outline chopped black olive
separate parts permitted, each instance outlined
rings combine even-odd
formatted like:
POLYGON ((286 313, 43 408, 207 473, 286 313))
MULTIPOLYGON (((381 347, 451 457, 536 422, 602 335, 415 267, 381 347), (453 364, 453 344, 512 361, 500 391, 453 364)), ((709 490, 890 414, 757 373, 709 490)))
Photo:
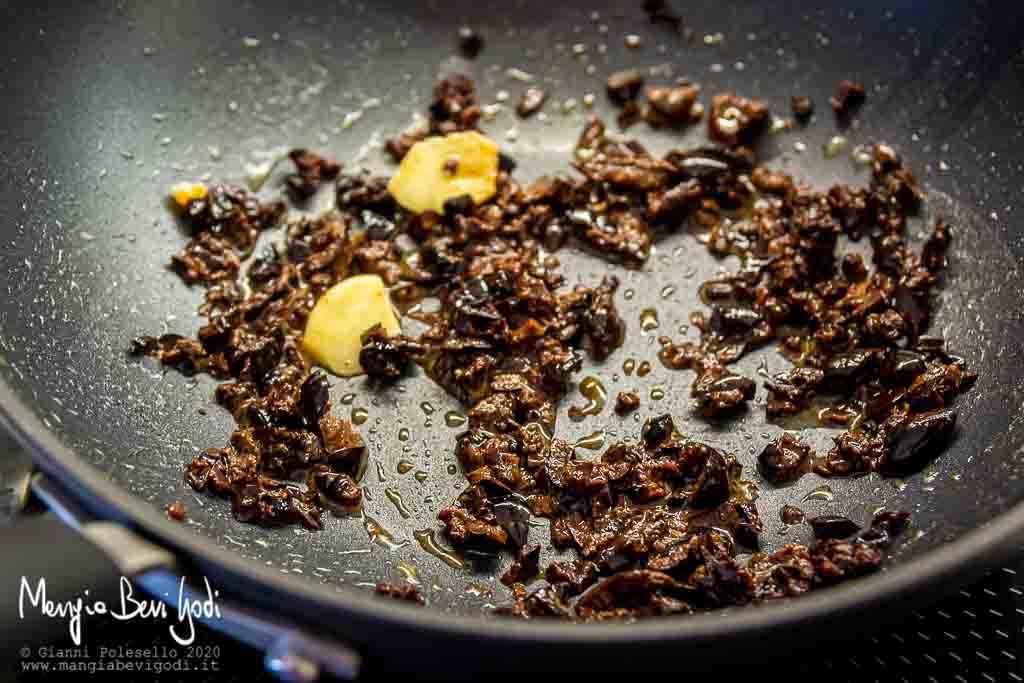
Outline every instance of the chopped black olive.
POLYGON ((745 547, 757 550, 760 546, 759 535, 764 529, 760 516, 753 502, 737 502, 734 506, 737 521, 733 528, 733 532, 737 542, 745 547))
POLYGON ((786 504, 780 510, 780 517, 783 523, 789 525, 798 524, 803 522, 805 518, 804 512, 797 506, 786 504))
POLYGON ((324 469, 319 469, 311 472, 308 483, 310 490, 316 493, 326 506, 336 506, 340 509, 346 511, 354 510, 361 504, 362 492, 349 475, 324 469))
POLYGON ((712 450, 702 470, 690 499, 690 505, 695 508, 710 508, 725 502, 729 495, 729 489, 728 472, 725 460, 720 452, 712 450))
POLYGON ((657 417, 648 419, 644 424, 642 429, 641 436, 648 448, 652 448, 657 446, 673 435, 675 428, 672 418, 668 413, 657 417))
POLYGON ((320 370, 314 370, 300 387, 300 398, 305 416, 312 423, 317 423, 322 415, 326 412, 329 398, 329 384, 325 373, 320 370))
POLYGON ((511 173, 516 169, 517 165, 516 160, 505 152, 499 151, 499 155, 498 159, 499 163, 499 170, 507 173, 511 173))
POLYGON ((881 462, 878 469, 884 474, 895 476, 905 476, 921 469, 936 458, 949 441, 955 428, 956 418, 956 411, 941 411, 916 416, 889 433, 887 439, 888 452, 881 462))
POLYGON ((287 177, 285 182, 295 198, 302 200, 307 199, 315 193, 323 180, 334 179, 341 172, 341 165, 305 149, 295 149, 288 153, 296 168, 296 173, 287 177))
POLYGON ((614 73, 608 77, 606 85, 609 97, 615 102, 623 104, 636 98, 643 86, 644 80, 643 75, 637 70, 626 70, 614 73))
POLYGON ((483 48, 483 39, 477 32, 468 26, 458 28, 458 46, 461 53, 466 57, 470 59, 474 59, 479 55, 483 48))
POLYGON ((526 545, 528 538, 530 513, 529 509, 525 504, 512 500, 507 500, 494 505, 494 514, 498 523, 508 534, 509 538, 515 546, 520 547, 526 545))
POLYGON ((819 540, 832 539, 843 539, 851 536, 860 530, 860 526, 851 520, 845 517, 834 515, 822 515, 808 519, 808 523, 811 527, 814 533, 815 538, 819 540))
POLYGON ((526 583, 539 574, 539 561, 541 548, 539 544, 521 546, 516 557, 501 578, 502 583, 509 586, 519 583, 526 583))
POLYGON ((474 207, 474 202, 472 197, 467 194, 463 194, 449 199, 444 202, 443 207, 445 215, 450 217, 458 215, 465 215, 470 213, 474 207))
POLYGON ((183 504, 178 500, 167 505, 166 510, 166 514, 169 519, 179 522, 184 521, 186 517, 186 510, 183 504))
POLYGON ((790 434, 785 433, 772 442, 765 446, 758 458, 758 471, 767 479, 774 484, 781 485, 794 482, 804 474, 809 471, 813 457, 813 452, 809 446, 790 434))
POLYGON ((700 87, 692 84, 683 84, 673 87, 648 87, 646 93, 652 115, 648 115, 648 121, 656 125, 663 123, 670 124, 691 123, 694 119, 693 107, 700 92, 700 87))
POLYGON ((408 602, 422 606, 426 604, 426 600, 415 586, 406 584, 400 585, 385 583, 378 583, 375 588, 375 594, 401 601, 408 602))
POLYGON ((768 107, 760 100, 743 98, 731 93, 724 93, 713 96, 708 121, 708 136, 718 142, 732 146, 752 143, 763 129, 768 119, 768 107))
POLYGON ((889 546, 895 537, 899 536, 906 528, 909 522, 910 514, 906 512, 900 512, 885 510, 881 510, 873 517, 870 527, 858 536, 859 541, 877 548, 884 548, 889 546))
POLYGON ((409 346, 401 343, 401 339, 389 338, 386 332, 379 325, 363 334, 363 347, 359 355, 360 365, 369 376, 384 381, 393 381, 405 374, 411 363, 411 354, 409 346))
POLYGON ((618 392, 615 404, 615 411, 618 415, 622 416, 634 411, 639 408, 640 404, 639 396, 634 392, 618 392))
POLYGON ((643 5, 643 9, 652 23, 663 23, 677 33, 680 33, 683 21, 681 16, 672 13, 667 4, 666 0, 644 0, 643 5))
POLYGON ((801 120, 807 120, 813 113, 814 109, 813 102, 810 97, 796 95, 791 98, 791 108, 795 117, 801 120))
POLYGON ((523 94, 516 108, 517 114, 522 118, 526 118, 531 116, 540 110, 547 98, 547 93, 542 89, 534 87, 529 87, 523 94))
POLYGON ((838 115, 844 115, 849 113, 863 102, 866 96, 866 90, 862 84, 848 80, 843 80, 838 83, 836 94, 830 98, 830 104, 834 112, 838 115))

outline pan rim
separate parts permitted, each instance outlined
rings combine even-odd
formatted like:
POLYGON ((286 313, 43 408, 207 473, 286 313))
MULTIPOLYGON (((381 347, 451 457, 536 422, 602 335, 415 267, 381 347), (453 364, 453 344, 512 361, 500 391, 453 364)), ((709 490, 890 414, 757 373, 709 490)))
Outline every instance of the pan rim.
MULTIPOLYGON (((280 614, 301 624, 309 618, 303 604, 316 604, 338 615, 338 625, 351 618, 377 621, 382 627, 402 628, 486 641, 510 641, 555 646, 599 644, 607 646, 661 642, 708 642, 746 638, 769 629, 788 634, 790 628, 804 630, 818 623, 874 609, 891 610, 898 595, 907 607, 929 601, 923 589, 968 580, 1016 555, 1016 545, 1024 536, 1024 501, 960 537, 894 568, 795 598, 695 615, 642 620, 628 624, 606 623, 585 624, 486 618, 448 613, 385 600, 353 590, 325 591, 307 579, 277 572, 259 563, 251 563, 165 517, 153 506, 102 476, 101 471, 77 456, 48 429, 5 379, 0 377, 0 422, 28 450, 37 466, 60 481, 75 483, 75 495, 96 507, 119 512, 108 516, 173 549, 187 560, 215 568, 220 576, 235 579, 231 585, 221 584, 223 591, 251 602, 259 602, 252 590, 235 591, 237 586, 266 586, 278 597, 273 603, 280 614)), ((317 628, 332 630, 345 637, 332 623, 317 622, 317 628)))

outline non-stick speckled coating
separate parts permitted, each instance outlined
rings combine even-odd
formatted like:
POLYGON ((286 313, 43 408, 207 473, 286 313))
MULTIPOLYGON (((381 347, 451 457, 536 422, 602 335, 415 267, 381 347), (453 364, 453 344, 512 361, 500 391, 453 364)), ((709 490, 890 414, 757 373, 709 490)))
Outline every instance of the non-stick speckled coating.
MULTIPOLYGON (((955 241, 934 327, 982 374, 976 387, 960 400, 960 437, 932 470, 902 483, 871 477, 829 481, 835 500, 799 503, 808 513, 833 512, 864 519, 879 505, 912 510, 915 531, 893 562, 904 562, 993 518, 1024 497, 1024 436, 1020 393, 1024 234, 1016 224, 1021 210, 1023 24, 994 6, 949 7, 926 3, 786 8, 786 3, 676 3, 693 35, 688 40, 649 22, 634 3, 222 3, 176 3, 8 8, 0 33, 0 138, 5 162, 0 170, 2 304, 0 373, 66 443, 123 487, 159 506, 181 499, 194 530, 245 557, 338 589, 402 578, 398 562, 413 564, 432 606, 461 611, 509 598, 492 576, 453 570, 420 550, 411 532, 437 526, 435 512, 463 487, 462 475, 448 475, 454 435, 442 418, 456 403, 420 375, 376 396, 363 390, 361 381, 333 380, 333 401, 352 391, 371 417, 360 429, 372 447, 365 509, 403 545, 394 551, 371 542, 360 518, 328 518, 324 531, 268 530, 233 521, 224 502, 195 495, 181 480, 182 465, 196 450, 224 444, 232 421, 212 400, 213 383, 125 359, 129 338, 154 331, 194 332, 199 291, 186 288, 164 265, 185 240, 161 203, 169 185, 182 179, 244 179, 246 165, 281 147, 310 146, 355 166, 387 170, 379 144, 422 112, 437 73, 461 69, 476 79, 485 104, 503 89, 512 95, 503 112, 482 127, 519 161, 522 179, 564 169, 583 118, 583 96, 596 95, 595 111, 610 118, 602 81, 609 71, 632 66, 648 69, 650 83, 689 75, 710 94, 728 89, 761 97, 782 116, 793 94, 812 95, 819 111, 812 125, 769 138, 763 151, 780 167, 819 186, 865 179, 846 155, 826 161, 821 146, 838 132, 826 102, 839 77, 866 82, 869 100, 846 135, 851 146, 885 140, 901 149, 930 192, 926 218, 941 209, 952 220, 955 241), (511 67, 530 73, 551 93, 543 120, 518 121, 508 110, 527 84, 507 75, 511 67), (454 53, 456 27, 475 25, 486 39, 482 56, 468 63, 454 53), (384 493, 397 489, 413 515, 404 520, 384 493), (634 32, 643 40, 638 49, 626 48, 623 37, 634 32), (346 114, 363 109, 363 116, 345 129, 346 114), (404 458, 415 466, 403 476, 395 468, 404 458), (411 440, 396 438, 404 425, 411 440)), ((617 418, 610 410, 577 424, 566 419, 566 408, 583 400, 573 393, 561 404, 558 434, 571 439, 599 429, 635 436, 644 417, 670 411, 684 432, 735 453, 762 487, 758 506, 767 523, 766 545, 808 537, 795 529, 780 537, 777 509, 826 482, 810 475, 791 488, 775 490, 755 477, 753 456, 780 428, 763 422, 763 387, 749 416, 715 425, 691 416, 687 393, 692 374, 664 370, 653 355, 659 333, 677 338, 696 302, 696 284, 723 266, 683 231, 664 240, 642 272, 623 272, 617 303, 630 328, 626 344, 602 366, 584 370, 601 378, 610 393, 636 388, 643 398, 638 420, 617 418), (659 310, 661 326, 652 336, 640 335, 638 312, 649 305, 659 310), (623 376, 624 359, 651 360, 654 370, 644 379, 623 376), (661 402, 648 398, 655 385, 667 393, 661 402)), ((595 283, 610 266, 567 249, 559 254, 570 281, 595 283)), ((657 151, 702 140, 703 129, 658 135, 640 126, 632 131, 657 151)), ((754 377, 762 357, 773 372, 788 364, 771 349, 740 365, 754 377)), ((283 164, 267 182, 266 194, 279 192, 283 164)), ((814 430, 813 438, 824 445, 829 430, 814 430)))

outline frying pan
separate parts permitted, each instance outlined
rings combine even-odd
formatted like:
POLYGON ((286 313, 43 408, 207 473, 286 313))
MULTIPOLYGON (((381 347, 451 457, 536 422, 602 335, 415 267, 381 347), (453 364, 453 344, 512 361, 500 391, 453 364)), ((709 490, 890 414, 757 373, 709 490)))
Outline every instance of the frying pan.
MULTIPOLYGON (((0 189, 2 316, 0 323, 0 396, 7 424, 43 472, 34 489, 69 522, 105 532, 88 534, 151 591, 180 572, 214 582, 231 612, 220 626, 272 652, 283 674, 356 673, 358 656, 369 667, 464 676, 486 669, 697 668, 827 638, 930 599, 1012 553, 1024 527, 1024 424, 1020 394, 1024 235, 1016 225, 1024 159, 1024 8, 1018 3, 734 3, 721 0, 677 3, 686 31, 650 23, 637 4, 608 2, 180 2, 8 5, 0 29, 0 138, 4 142, 0 189), (420 374, 384 391, 370 392, 363 379, 331 380, 334 410, 348 392, 370 417, 360 428, 371 449, 365 512, 391 539, 362 517, 328 518, 322 532, 262 528, 235 522, 223 501, 197 496, 182 481, 182 465, 199 449, 224 444, 232 421, 213 401, 209 378, 189 378, 125 357, 130 338, 155 331, 195 332, 200 291, 185 287, 164 265, 185 239, 161 204, 169 185, 183 179, 244 179, 246 166, 267 159, 277 147, 308 146, 348 163, 387 172, 379 142, 404 128, 425 105, 437 74, 460 71, 475 78, 485 104, 526 88, 508 69, 528 72, 551 92, 544 121, 519 122, 506 111, 482 127, 519 161, 521 179, 563 169, 583 119, 583 97, 595 93, 595 113, 611 118, 602 80, 612 69, 646 68, 651 82, 689 75, 709 94, 729 90, 761 97, 782 115, 792 94, 811 94, 819 108, 812 125, 769 137, 761 151, 774 164, 819 186, 864 179, 845 154, 827 160, 821 147, 840 132, 825 103, 841 77, 867 83, 869 100, 844 134, 851 146, 885 140, 901 150, 930 196, 923 221, 942 210, 955 228, 954 243, 932 327, 981 374, 976 387, 960 398, 958 438, 930 469, 906 480, 805 478, 789 489, 760 488, 766 547, 809 538, 796 528, 784 534, 775 514, 784 501, 862 521, 878 506, 912 511, 914 528, 877 575, 776 605, 625 625, 574 625, 481 618, 481 608, 509 599, 491 571, 453 568, 421 550, 413 532, 437 527, 435 512, 463 488, 462 474, 449 475, 454 435, 442 416, 460 406, 420 374), (413 568, 430 605, 424 610, 373 597, 366 586, 403 579, 413 568), (486 41, 481 56, 466 62, 455 51, 457 26, 477 26, 486 41), (186 504, 188 522, 173 524, 161 511, 172 500, 186 504), (397 474, 400 459, 413 463, 413 472, 397 474), (626 47, 627 34, 640 35, 640 47, 626 47)), ((613 392, 636 388, 644 399, 638 418, 670 412, 688 434, 734 453, 752 474, 755 454, 782 428, 763 422, 763 392, 749 414, 726 424, 709 424, 692 414, 686 395, 691 376, 659 367, 643 378, 622 374, 624 359, 654 360, 655 341, 638 330, 640 309, 656 307, 662 332, 680 339, 700 281, 730 263, 712 260, 690 235, 665 237, 644 269, 630 273, 568 249, 560 253, 569 280, 594 283, 610 269, 624 278, 616 301, 629 328, 625 345, 604 364, 585 367, 613 392), (655 386, 666 391, 660 402, 648 398, 655 386)), ((84 577, 94 554, 74 549, 79 537, 35 529, 7 547, 4 562, 79 566, 84 577)), ((612 439, 639 432, 640 422, 604 413, 575 424, 563 414, 582 397, 571 393, 560 406, 559 434, 570 440, 604 428, 612 439)), ((700 141, 703 130, 639 133, 655 152, 700 141)), ((771 349, 739 366, 752 377, 762 360, 772 372, 788 365, 771 349)), ((283 165, 265 182, 264 195, 279 192, 283 165)), ((809 427, 805 435, 821 447, 833 432, 809 427)))

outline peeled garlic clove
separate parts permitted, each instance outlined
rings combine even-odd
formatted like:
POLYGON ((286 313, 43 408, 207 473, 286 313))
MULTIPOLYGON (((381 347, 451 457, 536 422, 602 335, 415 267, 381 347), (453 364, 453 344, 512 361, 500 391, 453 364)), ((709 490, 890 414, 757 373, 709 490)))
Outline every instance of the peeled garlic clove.
POLYGON ((176 207, 182 209, 186 208, 191 201, 199 199, 204 199, 208 194, 208 188, 203 183, 195 183, 184 182, 177 183, 171 187, 169 194, 176 207))
POLYGON ((303 339, 303 349, 320 365, 335 374, 346 377, 360 374, 364 372, 359 363, 359 354, 362 346, 361 337, 367 330, 379 324, 390 335, 400 334, 400 326, 382 279, 376 275, 357 275, 346 279, 327 290, 316 303, 308 318, 303 339))
POLYGON ((444 212, 444 203, 448 200, 468 194, 477 205, 495 195, 498 170, 498 149, 495 143, 479 133, 470 131, 453 133, 443 137, 429 137, 413 145, 401 162, 398 170, 389 183, 388 190, 401 206, 418 214, 430 210, 440 214, 444 212))

